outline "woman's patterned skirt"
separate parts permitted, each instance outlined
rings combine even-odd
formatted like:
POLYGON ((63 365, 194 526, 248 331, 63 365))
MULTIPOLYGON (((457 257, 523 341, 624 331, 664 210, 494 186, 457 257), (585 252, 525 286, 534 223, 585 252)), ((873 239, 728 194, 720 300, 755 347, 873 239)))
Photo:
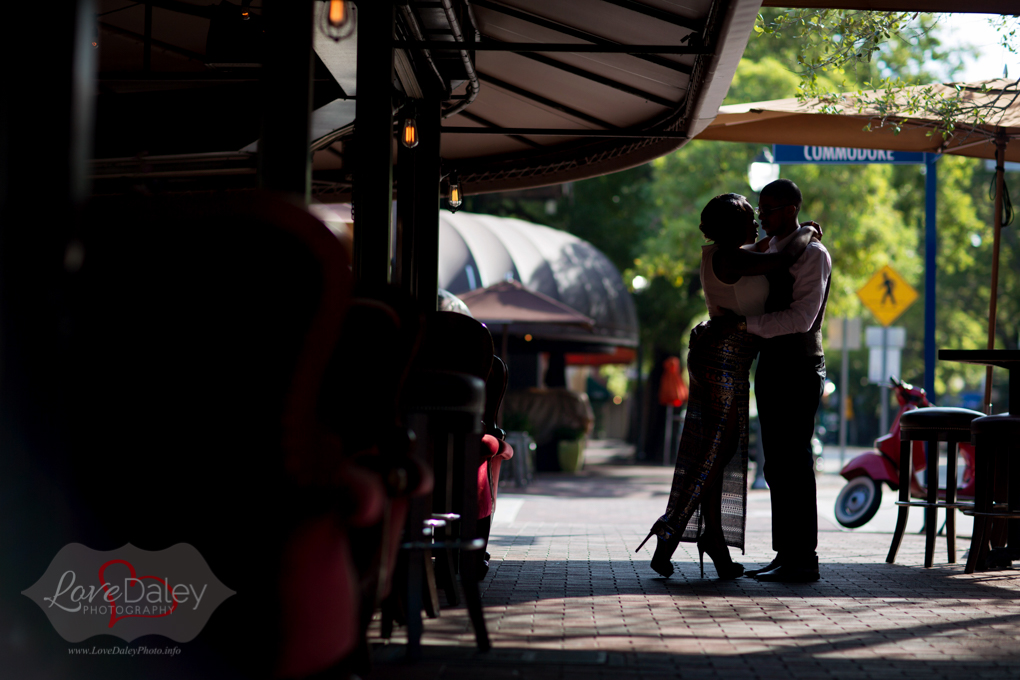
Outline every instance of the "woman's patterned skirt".
POLYGON ((749 377, 751 365, 758 352, 758 337, 741 331, 721 332, 705 322, 692 329, 688 358, 689 397, 667 509, 660 521, 666 525, 659 534, 666 540, 696 541, 703 531, 700 505, 706 491, 716 484, 722 484, 722 525, 726 544, 743 550, 746 514, 749 411, 749 377))

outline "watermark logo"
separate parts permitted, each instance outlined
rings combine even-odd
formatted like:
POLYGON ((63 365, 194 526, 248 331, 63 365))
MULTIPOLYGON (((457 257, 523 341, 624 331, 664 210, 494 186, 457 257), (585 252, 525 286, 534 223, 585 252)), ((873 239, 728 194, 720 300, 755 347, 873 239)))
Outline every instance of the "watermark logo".
POLYGON ((216 608, 234 593, 217 579, 200 553, 191 545, 181 543, 160 551, 146 551, 129 544, 113 551, 95 551, 81 544, 69 544, 59 551, 42 577, 23 593, 41 607, 58 633, 68 642, 79 642, 96 635, 113 635, 129 642, 146 635, 161 635, 178 642, 188 642, 199 634, 216 608))

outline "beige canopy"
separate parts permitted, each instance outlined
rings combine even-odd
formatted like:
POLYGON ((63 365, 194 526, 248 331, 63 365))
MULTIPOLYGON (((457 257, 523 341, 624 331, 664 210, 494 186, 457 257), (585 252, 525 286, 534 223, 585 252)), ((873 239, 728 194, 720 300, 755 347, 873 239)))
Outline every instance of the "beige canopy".
MULTIPOLYGON (((898 99, 902 104, 918 89, 929 88, 948 97, 955 96, 958 87, 964 102, 975 105, 993 103, 1001 109, 992 112, 985 123, 977 125, 960 125, 949 140, 934 130, 938 121, 933 115, 906 113, 888 119, 883 127, 878 111, 868 109, 858 112, 855 104, 857 97, 852 93, 843 94, 843 103, 836 106, 840 113, 833 114, 819 113, 822 103, 814 99, 803 103, 793 98, 720 107, 716 120, 697 138, 710 140, 778 144, 830 146, 955 154, 983 158, 995 158, 995 135, 1000 129, 1010 140, 1020 137, 1020 90, 1016 81, 999 79, 965 84, 940 84, 907 88, 898 99), (903 128, 898 134, 893 131, 892 122, 900 122, 903 128), (870 132, 864 129, 870 122, 873 128, 870 132)), ((1020 161, 1020 144, 1010 144, 1006 150, 1006 160, 1020 161)))

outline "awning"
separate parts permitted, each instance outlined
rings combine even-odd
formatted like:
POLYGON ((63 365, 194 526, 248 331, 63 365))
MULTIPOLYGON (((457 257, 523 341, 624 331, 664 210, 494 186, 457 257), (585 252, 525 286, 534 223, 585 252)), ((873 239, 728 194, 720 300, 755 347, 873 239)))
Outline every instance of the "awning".
MULTIPOLYGON (((467 194, 542 186, 604 174, 644 163, 678 148, 710 122, 727 91, 761 5, 758 0, 486 0, 412 1, 395 4, 395 97, 410 102, 438 89, 446 91, 441 153, 445 167, 455 168, 467 194), (449 15, 457 17, 458 31, 452 30, 449 15), (470 61, 472 74, 465 71, 463 56, 470 61)), ((150 176, 146 157, 172 167, 165 176, 182 190, 254 186, 254 143, 259 137, 261 58, 266 43, 260 2, 240 4, 217 0, 164 0, 102 8, 98 21, 100 126, 96 138, 96 178, 150 176)), ((322 31, 327 3, 317 2, 314 47, 316 61, 311 148, 313 155, 313 194, 338 198, 350 192, 352 170, 350 142, 357 89, 357 21, 349 35, 336 42, 322 31)))
POLYGON ((473 290, 509 280, 518 281, 527 288, 542 294, 593 320, 594 326, 591 332, 570 325, 557 329, 543 328, 543 336, 557 333, 559 337, 589 344, 617 345, 635 347, 638 341, 638 321, 633 301, 618 271, 605 255, 589 243, 568 233, 517 219, 462 213, 453 214, 443 211, 440 216, 439 271, 439 286, 459 296, 473 290))

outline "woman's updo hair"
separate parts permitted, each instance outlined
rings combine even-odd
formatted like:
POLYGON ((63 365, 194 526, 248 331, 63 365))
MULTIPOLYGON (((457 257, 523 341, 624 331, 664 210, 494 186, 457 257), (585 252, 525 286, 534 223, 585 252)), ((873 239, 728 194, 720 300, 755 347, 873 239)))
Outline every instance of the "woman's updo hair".
POLYGON ((699 228, 707 239, 717 242, 738 239, 742 242, 746 234, 742 229, 745 220, 745 216, 750 215, 753 220, 754 212, 743 195, 732 193, 727 193, 712 198, 702 211, 699 228))

